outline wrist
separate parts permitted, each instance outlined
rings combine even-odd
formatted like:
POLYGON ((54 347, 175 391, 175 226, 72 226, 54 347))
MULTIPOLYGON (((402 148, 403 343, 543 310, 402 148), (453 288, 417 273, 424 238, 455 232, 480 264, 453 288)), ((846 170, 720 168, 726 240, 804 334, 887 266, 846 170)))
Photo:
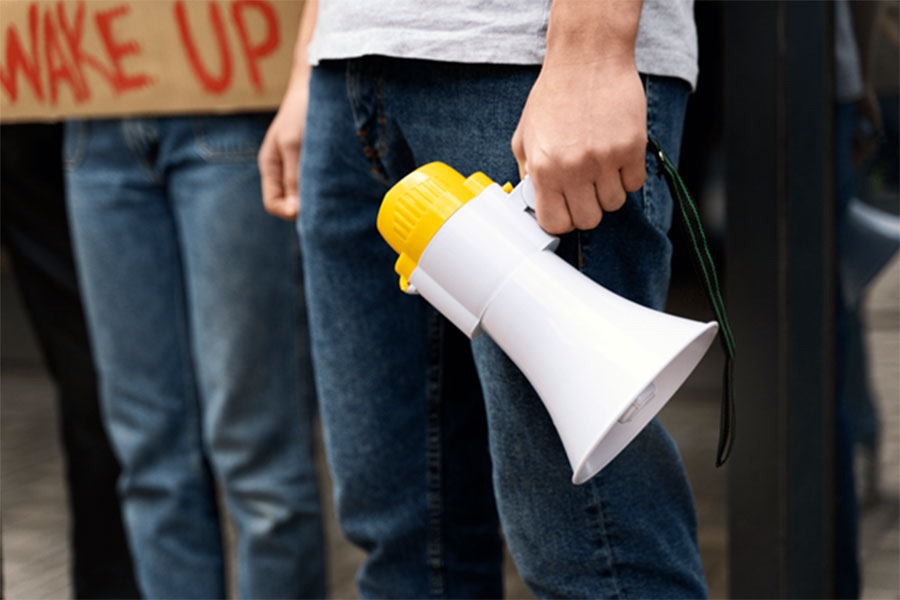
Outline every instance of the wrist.
POLYGON ((616 1, 608 0, 586 2, 578 0, 554 0, 550 13, 544 65, 573 64, 583 65, 592 64, 632 68, 635 63, 634 51, 642 5, 641 0, 626 0, 616 1))
POLYGON ((295 64, 293 65, 289 79, 289 87, 293 87, 297 85, 307 85, 310 79, 312 67, 305 61, 299 64, 295 64))
POLYGON ((302 61, 295 61, 291 69, 287 84, 285 91, 285 98, 296 96, 301 90, 304 91, 308 88, 312 67, 304 60, 302 61))

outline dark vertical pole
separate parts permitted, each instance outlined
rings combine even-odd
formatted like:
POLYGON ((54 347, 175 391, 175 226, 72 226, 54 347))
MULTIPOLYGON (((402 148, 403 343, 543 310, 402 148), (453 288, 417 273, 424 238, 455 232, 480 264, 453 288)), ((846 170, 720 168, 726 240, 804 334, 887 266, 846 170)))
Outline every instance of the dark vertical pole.
POLYGON ((728 2, 724 7, 725 132, 728 210, 727 261, 727 300, 738 349, 735 377, 738 394, 736 444, 728 470, 730 554, 730 596, 737 598, 827 598, 831 593, 833 465, 833 296, 834 270, 832 166, 832 61, 831 6, 827 2, 776 2, 728 2))

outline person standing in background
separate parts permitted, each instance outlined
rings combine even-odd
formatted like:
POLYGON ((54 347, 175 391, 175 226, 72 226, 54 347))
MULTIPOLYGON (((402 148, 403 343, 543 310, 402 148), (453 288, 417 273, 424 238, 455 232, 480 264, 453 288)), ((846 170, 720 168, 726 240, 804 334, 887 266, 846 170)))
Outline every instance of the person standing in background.
POLYGON ((313 451, 315 392, 310 365, 298 243, 290 225, 268 216, 261 208, 255 157, 272 115, 263 113, 67 121, 64 148, 67 198, 89 329, 97 362, 104 418, 122 468, 119 485, 125 521, 141 591, 150 598, 225 598, 226 564, 222 540, 224 518, 217 500, 219 489, 235 528, 238 590, 241 598, 319 598, 325 595, 323 535, 313 451))

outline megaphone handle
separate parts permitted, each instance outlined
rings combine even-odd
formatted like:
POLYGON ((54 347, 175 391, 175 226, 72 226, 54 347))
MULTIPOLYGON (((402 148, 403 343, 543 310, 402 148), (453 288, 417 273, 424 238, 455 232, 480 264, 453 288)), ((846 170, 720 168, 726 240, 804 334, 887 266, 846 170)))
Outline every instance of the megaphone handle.
POLYGON ((716 465, 721 466, 727 459, 732 449, 735 432, 735 414, 733 385, 734 339, 727 316, 715 268, 698 212, 683 181, 674 165, 665 153, 657 140, 648 138, 648 147, 656 156, 660 172, 665 178, 678 209, 679 220, 690 242, 693 262, 703 284, 711 307, 720 325, 722 334, 720 338, 726 359, 723 377, 723 395, 720 418, 720 431, 716 465))

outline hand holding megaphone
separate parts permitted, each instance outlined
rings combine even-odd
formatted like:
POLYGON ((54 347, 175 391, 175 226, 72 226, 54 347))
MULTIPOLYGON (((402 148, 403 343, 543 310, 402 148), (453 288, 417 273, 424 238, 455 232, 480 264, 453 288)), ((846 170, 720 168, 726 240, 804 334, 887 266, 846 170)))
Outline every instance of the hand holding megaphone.
POLYGON ((386 194, 377 218, 378 231, 399 255, 395 266, 403 291, 420 294, 471 339, 487 332, 525 375, 545 405, 562 440, 573 471, 573 483, 583 483, 602 469, 652 420, 695 368, 716 336, 717 323, 703 323, 665 314, 618 297, 579 272, 554 253, 559 240, 543 231, 533 215, 534 201, 530 182, 527 178, 514 189, 499 186, 480 172, 466 178, 443 163, 429 163, 406 176, 386 194))

